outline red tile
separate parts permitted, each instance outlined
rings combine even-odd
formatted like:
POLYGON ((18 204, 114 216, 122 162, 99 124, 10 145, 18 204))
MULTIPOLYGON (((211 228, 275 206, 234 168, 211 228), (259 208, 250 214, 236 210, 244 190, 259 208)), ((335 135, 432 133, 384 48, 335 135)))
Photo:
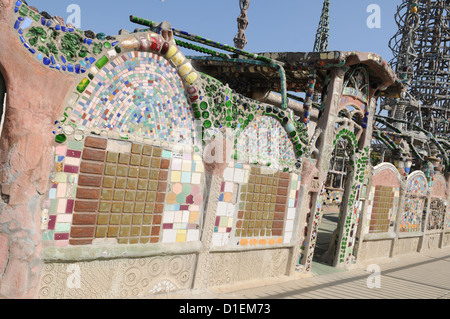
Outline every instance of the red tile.
POLYGON ((85 188, 79 187, 77 190, 77 199, 99 199, 100 197, 100 189, 90 188, 85 188))
POLYGON ((93 175, 86 175, 82 174, 79 176, 79 180, 78 185, 82 186, 99 187, 101 186, 102 182, 102 178, 101 176, 93 175))
POLYGON ((82 158, 85 160, 89 160, 93 161, 104 162, 106 158, 106 151, 100 150, 88 149, 84 149, 82 158))
POLYGON ((96 214, 74 214, 73 218, 72 225, 78 225, 82 226, 84 225, 86 226, 95 225, 97 220, 98 215, 96 214))
POLYGON ((107 140, 102 138, 91 137, 87 137, 85 140, 85 146, 87 147, 105 150, 107 146, 107 140))
POLYGON ((71 234, 71 237, 76 239, 79 238, 93 238, 94 236, 95 230, 95 226, 84 227, 82 226, 72 226, 70 236, 71 234))
POLYGON ((104 170, 104 164, 96 163, 89 162, 83 161, 80 166, 80 172, 82 173, 91 174, 102 175, 104 170))
POLYGON ((81 200, 77 200, 75 203, 74 211, 77 212, 97 212, 98 208, 98 201, 91 201, 81 200))

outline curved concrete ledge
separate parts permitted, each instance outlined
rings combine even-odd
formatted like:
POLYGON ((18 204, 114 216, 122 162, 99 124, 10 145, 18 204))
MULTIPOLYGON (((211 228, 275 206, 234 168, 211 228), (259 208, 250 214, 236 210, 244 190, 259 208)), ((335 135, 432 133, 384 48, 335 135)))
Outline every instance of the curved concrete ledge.
POLYGON ((415 232, 413 233, 402 233, 398 234, 398 238, 410 238, 417 237, 421 237, 425 234, 422 232, 415 232))
POLYGON ((387 233, 369 234, 365 234, 364 237, 364 241, 369 241, 386 240, 391 240, 395 239, 395 233, 393 232, 389 232, 387 233))
POLYGON ((165 244, 143 245, 133 245, 127 246, 115 244, 113 245, 98 245, 78 247, 74 246, 64 247, 47 247, 42 250, 42 259, 45 263, 54 262, 75 262, 125 258, 142 258, 156 256, 176 255, 198 253, 201 248, 201 242, 191 242, 193 243, 179 244, 165 244))
POLYGON ((287 249, 294 248, 294 245, 290 244, 283 244, 285 245, 268 246, 270 245, 262 246, 244 246, 222 247, 214 247, 210 249, 210 253, 217 253, 232 252, 236 252, 257 251, 268 250, 287 249))

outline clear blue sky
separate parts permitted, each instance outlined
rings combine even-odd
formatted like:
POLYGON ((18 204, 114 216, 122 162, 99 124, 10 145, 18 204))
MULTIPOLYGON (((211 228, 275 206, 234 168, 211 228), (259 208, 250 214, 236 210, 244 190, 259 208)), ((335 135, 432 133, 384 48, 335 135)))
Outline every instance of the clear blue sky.
MULTIPOLYGON (((172 27, 190 32, 226 44, 233 45, 233 39, 237 32, 237 18, 240 12, 238 0, 131 0, 127 1, 105 0, 27 0, 28 4, 36 7, 41 11, 46 11, 53 15, 58 15, 66 19, 71 14, 66 11, 69 4, 78 4, 81 9, 81 29, 116 35, 121 28, 132 31, 139 26, 129 22, 129 15, 134 15, 158 22, 165 20, 171 22, 172 27)), ((288 51, 307 52, 312 50, 322 7, 323 0, 252 0, 248 14, 250 22, 246 35, 249 43, 245 49, 251 52, 288 51)), ((389 39, 398 31, 393 17, 402 0, 331 0, 330 50, 373 52, 379 54, 389 62, 393 57, 388 45, 389 39), (366 22, 369 15, 366 8, 373 2, 381 7, 381 28, 370 29, 366 22)))

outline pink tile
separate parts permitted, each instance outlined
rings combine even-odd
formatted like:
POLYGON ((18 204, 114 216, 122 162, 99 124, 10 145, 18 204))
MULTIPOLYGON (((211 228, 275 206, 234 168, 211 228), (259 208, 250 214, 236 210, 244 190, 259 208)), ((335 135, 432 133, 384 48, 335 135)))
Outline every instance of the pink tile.
POLYGON ((56 155, 65 156, 67 148, 67 145, 62 145, 64 146, 59 146, 55 148, 55 151, 56 155))
POLYGON ((69 238, 69 233, 58 233, 53 236, 55 236, 55 240, 68 240, 69 238))
POLYGON ((67 150, 67 156, 70 157, 77 158, 81 158, 82 151, 70 150, 71 149, 67 150))
POLYGON ((64 170, 64 172, 68 173, 72 173, 77 174, 79 171, 79 167, 67 165, 65 165, 64 170))
POLYGON ((55 229, 56 219, 56 215, 52 215, 50 216, 49 217, 48 230, 53 230, 55 229))
POLYGON ((69 241, 67 240, 60 240, 56 242, 56 246, 59 247, 67 247, 69 245, 69 241))
POLYGON ((74 205, 74 201, 73 199, 69 199, 67 202, 66 210, 66 214, 72 214, 73 212, 74 205))

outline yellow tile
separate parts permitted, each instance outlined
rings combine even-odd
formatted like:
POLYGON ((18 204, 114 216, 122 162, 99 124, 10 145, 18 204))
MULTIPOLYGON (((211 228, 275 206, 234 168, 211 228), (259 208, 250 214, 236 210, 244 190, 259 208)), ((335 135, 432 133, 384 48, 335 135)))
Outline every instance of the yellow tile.
POLYGON ((171 176, 171 181, 172 183, 176 183, 181 182, 181 172, 179 171, 172 171, 171 176))
POLYGON ((187 238, 187 231, 185 230, 180 230, 177 232, 177 236, 176 241, 178 243, 186 242, 187 238))
POLYGON ((189 219, 189 223, 194 224, 200 223, 199 222, 199 212, 190 212, 189 219))

